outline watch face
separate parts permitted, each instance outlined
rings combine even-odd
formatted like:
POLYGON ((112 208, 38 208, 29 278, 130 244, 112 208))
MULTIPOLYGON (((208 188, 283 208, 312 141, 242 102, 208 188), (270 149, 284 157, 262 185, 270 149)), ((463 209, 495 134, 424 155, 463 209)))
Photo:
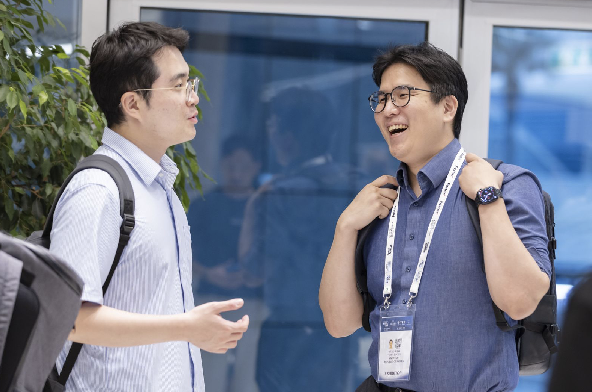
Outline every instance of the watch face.
POLYGON ((495 191, 495 188, 491 187, 487 187, 487 188, 482 189, 478 192, 477 196, 479 200, 478 200, 480 204, 487 204, 497 199, 498 197, 495 191))

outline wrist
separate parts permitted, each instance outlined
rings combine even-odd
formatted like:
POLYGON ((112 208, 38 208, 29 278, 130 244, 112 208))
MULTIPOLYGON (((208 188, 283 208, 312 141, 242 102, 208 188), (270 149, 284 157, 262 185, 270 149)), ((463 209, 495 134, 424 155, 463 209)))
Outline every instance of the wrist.
POLYGON ((504 199, 503 198, 499 198, 493 202, 486 204, 478 204, 477 207, 479 214, 482 219, 485 219, 485 215, 488 214, 497 214, 499 210, 500 211, 506 211, 504 199))
POLYGON ((338 219, 336 226, 336 234, 347 235, 357 235, 358 231, 359 231, 352 223, 348 221, 347 217, 342 216, 338 219))
POLYGON ((172 333, 168 340, 173 341, 182 341, 189 342, 189 313, 178 314, 169 316, 171 320, 167 329, 172 333))

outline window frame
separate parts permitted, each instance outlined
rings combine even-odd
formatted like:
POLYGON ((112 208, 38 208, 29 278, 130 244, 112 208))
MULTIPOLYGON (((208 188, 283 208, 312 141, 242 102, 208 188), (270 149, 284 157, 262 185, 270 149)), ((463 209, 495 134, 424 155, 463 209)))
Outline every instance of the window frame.
MULTIPOLYGON (((290 0, 275 0, 271 2, 263 0, 246 1, 234 0, 170 0, 165 3, 155 0, 111 0, 109 7, 109 29, 113 29, 125 21, 139 21, 141 8, 147 7, 154 8, 239 12, 273 14, 338 17, 367 19, 423 21, 428 22, 428 40, 446 51, 455 58, 458 58, 459 22, 459 10, 460 0, 423 0, 412 2, 405 0, 377 0, 375 5, 361 5, 358 0, 305 0, 295 3, 290 0)), ((87 2, 95 0, 84 0, 87 2)))
POLYGON ((509 27, 578 30, 592 30, 592 4, 583 4, 579 6, 548 5, 540 4, 525 4, 519 1, 502 3, 498 1, 472 0, 465 0, 465 8, 463 24, 463 45, 461 50, 460 61, 467 77, 469 90, 469 99, 463 119, 463 129, 460 139, 465 149, 483 157, 488 155, 489 130, 490 90, 493 33, 494 27, 509 27))

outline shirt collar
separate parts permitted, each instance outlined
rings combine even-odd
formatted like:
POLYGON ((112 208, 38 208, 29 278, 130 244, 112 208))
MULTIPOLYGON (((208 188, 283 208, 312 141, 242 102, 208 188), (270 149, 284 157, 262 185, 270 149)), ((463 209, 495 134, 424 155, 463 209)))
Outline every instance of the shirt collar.
MULTIPOLYGON (((423 195, 431 189, 437 188, 441 182, 445 179, 456 156, 456 155, 461 147, 459 140, 454 138, 451 142, 428 162, 418 173, 418 181, 423 195)), ((402 186, 409 186, 409 180, 407 166, 405 163, 401 162, 396 174, 397 181, 402 186)))
POLYGON ((176 177, 179 171, 175 163, 165 154, 161 159, 160 164, 158 164, 133 143, 116 132, 105 126, 102 141, 103 145, 111 149, 123 158, 138 175, 147 187, 155 180, 165 189, 172 188, 176 177))

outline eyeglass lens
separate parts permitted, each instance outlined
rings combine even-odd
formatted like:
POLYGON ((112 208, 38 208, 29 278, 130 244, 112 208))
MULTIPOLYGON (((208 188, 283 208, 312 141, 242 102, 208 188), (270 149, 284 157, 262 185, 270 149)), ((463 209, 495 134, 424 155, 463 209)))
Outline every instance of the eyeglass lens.
POLYGON ((394 105, 398 107, 402 107, 406 106, 409 102, 410 98, 410 88, 406 86, 398 86, 393 89, 391 93, 376 92, 371 95, 369 99, 370 104, 371 108, 374 112, 382 112, 385 107, 389 94, 394 105))

